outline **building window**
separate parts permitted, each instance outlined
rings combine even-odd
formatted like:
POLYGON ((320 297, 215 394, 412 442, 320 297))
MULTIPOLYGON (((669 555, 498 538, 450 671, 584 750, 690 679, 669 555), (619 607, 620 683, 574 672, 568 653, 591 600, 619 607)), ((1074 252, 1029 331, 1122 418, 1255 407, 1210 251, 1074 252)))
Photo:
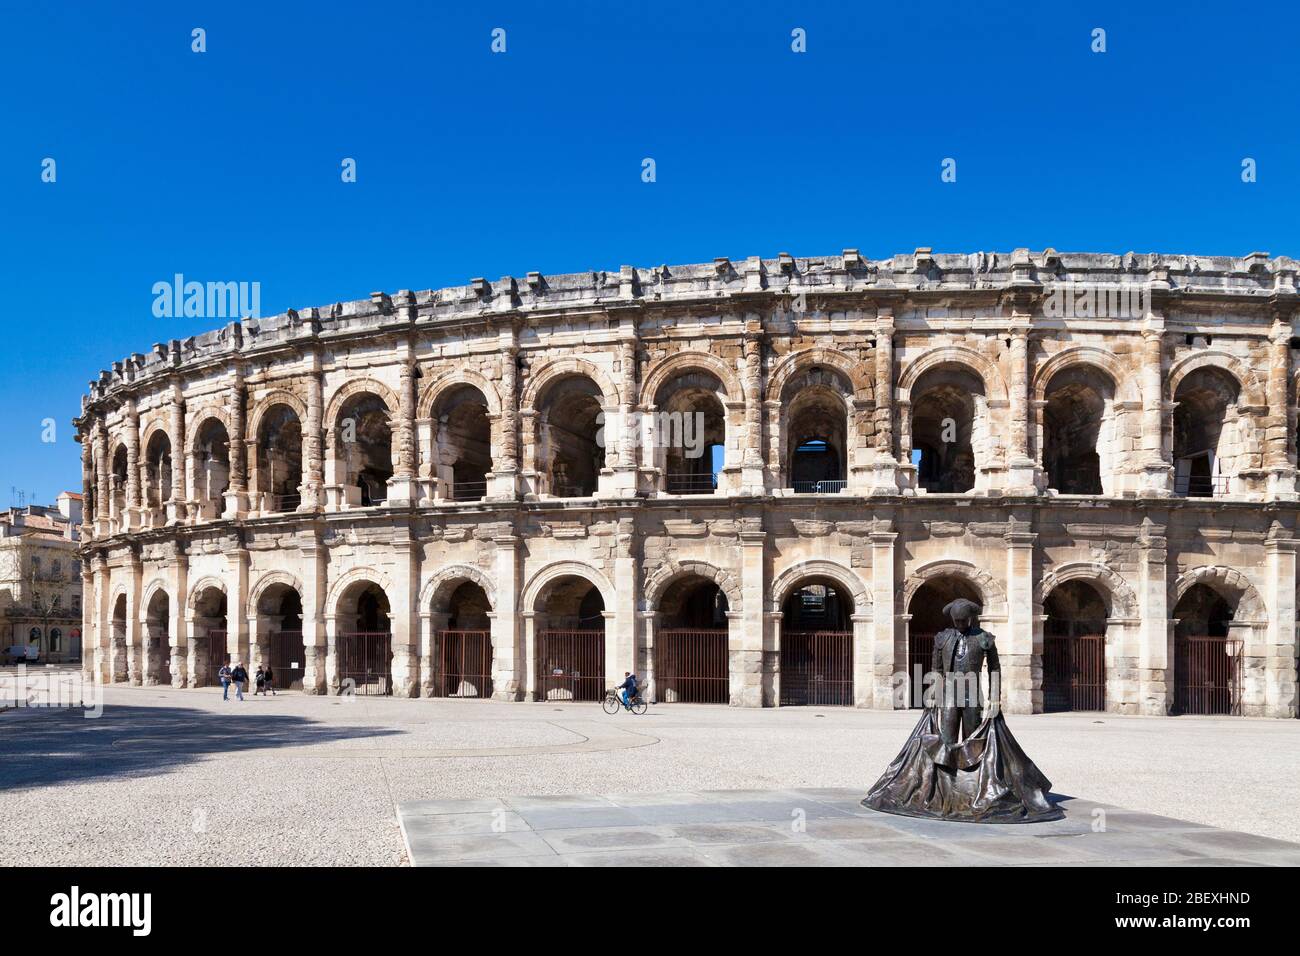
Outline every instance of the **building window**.
POLYGON ((52 653, 61 651, 61 629, 55 628, 50 631, 49 638, 49 649, 52 653))
POLYGON ((52 562, 51 573, 56 580, 59 576, 61 571, 61 564, 59 560, 56 559, 52 562))
POLYGON ((73 595, 72 600, 72 611, 79 613, 81 610, 81 600, 80 595, 73 595))
POLYGON ((29 631, 29 643, 35 644, 39 644, 41 636, 41 632, 39 627, 32 627, 29 631))

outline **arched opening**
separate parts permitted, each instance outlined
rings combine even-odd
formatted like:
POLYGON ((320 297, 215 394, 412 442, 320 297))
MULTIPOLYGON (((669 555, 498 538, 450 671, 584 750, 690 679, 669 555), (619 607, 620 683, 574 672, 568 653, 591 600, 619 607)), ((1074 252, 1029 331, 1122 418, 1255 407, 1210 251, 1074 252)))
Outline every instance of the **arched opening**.
POLYGON ((155 522, 161 522, 164 508, 172 496, 172 463, 170 439, 164 431, 158 429, 150 438, 146 447, 146 477, 145 502, 155 522))
POLYGON ((597 492, 599 474, 605 465, 605 449, 602 434, 602 392, 592 379, 574 374, 553 383, 547 390, 540 408, 538 450, 538 467, 542 491, 557 497, 590 497, 597 492))
POLYGON ((226 595, 220 588, 207 587, 196 598, 193 612, 195 649, 194 647, 195 686, 207 686, 215 683, 219 670, 224 664, 229 663, 227 601, 226 595))
POLYGON ((841 586, 829 578, 809 577, 798 582, 782 603, 780 650, 780 702, 782 706, 851 706, 853 702, 853 598, 841 586))
POLYGON ((126 497, 128 478, 128 459, 127 450, 124 445, 118 445, 112 459, 110 500, 111 504, 111 516, 115 519, 120 521, 125 514, 127 503, 126 497))
POLYGON ((585 578, 569 575, 550 582, 538 598, 535 623, 537 630, 537 664, 536 685, 542 700, 601 701, 605 691, 605 604, 599 589, 585 578))
POLYGON ((114 680, 121 681, 127 677, 127 666, 129 661, 128 650, 128 606, 126 594, 119 594, 113 603, 110 640, 110 669, 114 680))
POLYGON ((171 684, 171 644, 170 599, 166 592, 160 588, 153 593, 147 606, 145 628, 143 681, 146 685, 171 684))
POLYGON ((1188 374, 1179 384, 1174 398, 1176 405, 1173 418, 1173 449, 1175 472, 1175 494, 1188 497, 1211 497, 1227 494, 1237 467, 1237 403, 1241 387, 1231 374, 1216 367, 1202 367, 1188 374))
POLYGON ((263 415, 258 429, 257 444, 257 489, 267 511, 280 512, 296 510, 301 503, 302 465, 302 427, 297 413, 288 405, 276 404, 263 415))
POLYGON ((660 387, 655 397, 656 415, 655 425, 657 465, 662 469, 664 491, 670 494, 710 494, 717 490, 719 477, 725 461, 726 422, 725 389, 716 376, 704 371, 689 371, 673 378, 660 387))
POLYGON ((657 703, 729 703, 728 601, 725 594, 713 580, 697 575, 689 575, 678 579, 668 586, 658 602, 659 626, 655 635, 655 697, 657 703))
POLYGON ((287 583, 277 582, 267 587, 258 598, 257 607, 260 650, 272 668, 275 688, 302 689, 305 669, 305 644, 303 630, 303 612, 301 596, 295 588, 287 583))
POLYGON ((354 583, 340 596, 337 614, 338 631, 336 640, 337 672, 341 694, 387 695, 392 693, 392 645, 389 601, 383 589, 375 583, 363 580, 354 583))
POLYGON ((814 366, 789 380, 782 390, 785 423, 785 469, 789 487, 797 493, 836 493, 847 487, 848 441, 848 420, 852 387, 837 370, 814 366))
POLYGON ((206 519, 217 518, 224 510, 224 495, 229 486, 230 468, 228 432, 220 420, 210 418, 202 424, 196 437, 195 446, 193 484, 193 496, 197 504, 200 516, 206 519))
POLYGON ((908 642, 908 683, 912 708, 924 707, 925 677, 932 669, 935 638, 938 633, 953 626, 951 621, 943 612, 943 608, 952 601, 963 598, 982 606, 984 598, 974 584, 962 576, 949 574, 938 576, 923 583, 913 595, 909 603, 908 642))
POLYGON ((491 606, 487 594, 479 584, 466 580, 457 585, 441 607, 434 606, 435 624, 440 626, 435 635, 435 657, 434 696, 451 697, 490 697, 492 693, 492 674, 493 652, 490 627, 491 606))
POLYGON ((486 496, 488 477, 492 470, 491 427, 487 402, 480 389, 466 383, 451 389, 441 395, 433 410, 437 429, 434 459, 438 468, 438 477, 446 489, 445 494, 455 500, 477 500, 486 496))
POLYGON ((1174 608, 1175 630, 1174 703, 1171 712, 1175 714, 1236 715, 1241 714, 1241 666, 1243 640, 1231 637, 1230 627, 1235 615, 1237 601, 1228 599, 1207 584, 1197 583, 1186 591, 1174 608))
POLYGON ((1113 385, 1105 375, 1090 367, 1074 366, 1054 375, 1046 392, 1046 404, 1043 411, 1043 465, 1050 487, 1064 494, 1100 495, 1106 493, 1105 487, 1109 482, 1114 454, 1111 444, 1113 405, 1113 385))
POLYGON ((390 410, 381 398, 371 393, 362 392, 350 397, 340 409, 335 429, 335 450, 340 470, 339 479, 347 490, 349 502, 365 507, 381 504, 387 500, 389 481, 393 475, 392 433, 390 423, 390 410))
POLYGON ((1093 585, 1081 580, 1069 580, 1055 587, 1044 600, 1043 698, 1045 712, 1074 711, 1103 711, 1105 707, 1105 637, 1109 613, 1106 600, 1093 585))
POLYGON ((911 428, 911 460, 917 470, 917 487, 929 493, 963 493, 975 489, 978 466, 984 461, 987 432, 984 380, 967 367, 956 365, 946 365, 931 369, 922 374, 912 389, 911 428))

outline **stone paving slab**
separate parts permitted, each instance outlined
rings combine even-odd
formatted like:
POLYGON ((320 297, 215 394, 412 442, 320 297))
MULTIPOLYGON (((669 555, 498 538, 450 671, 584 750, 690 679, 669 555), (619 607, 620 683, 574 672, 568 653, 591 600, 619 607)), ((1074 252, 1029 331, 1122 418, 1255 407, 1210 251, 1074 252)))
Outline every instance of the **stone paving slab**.
POLYGON ((398 806, 399 821, 410 861, 417 866, 496 865, 547 866, 905 866, 1109 865, 1300 866, 1300 845, 1074 798, 1061 798, 1065 819, 1036 824, 978 825, 916 819, 875 812, 859 805, 863 793, 848 789, 814 788, 624 794, 539 795, 407 802, 398 806))

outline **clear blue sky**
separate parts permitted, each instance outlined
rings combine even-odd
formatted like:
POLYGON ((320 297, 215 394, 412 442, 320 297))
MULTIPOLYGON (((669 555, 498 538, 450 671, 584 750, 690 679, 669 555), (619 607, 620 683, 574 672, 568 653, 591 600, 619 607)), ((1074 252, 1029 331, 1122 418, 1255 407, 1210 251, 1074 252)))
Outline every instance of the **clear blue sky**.
POLYGON ((948 252, 1011 248, 1299 255, 1295 37, 1300 16, 1285 4, 1003 3, 590 2, 500 3, 0 2, 0 290, 6 310, 0 427, 0 507, 15 486, 48 503, 60 489, 80 489, 79 451, 70 424, 88 380, 116 359, 221 323, 153 317, 151 286, 180 272, 195 280, 260 282, 262 314, 404 288, 429 289, 482 277, 702 261, 718 256, 833 253, 850 246, 878 258, 926 245, 948 252), (1242 158, 1258 161, 1258 183, 1241 182, 1242 158), (1107 30, 1107 53, 1090 52, 1092 28, 1107 30), (358 182, 341 182, 342 158, 357 159, 358 182), (957 159, 957 183, 940 182, 943 158, 957 159), (207 30, 207 53, 191 53, 192 28, 207 30), (506 29, 506 54, 489 51, 494 27, 506 29), (43 158, 57 160, 57 183, 41 183, 43 158), (41 442, 42 418, 58 420, 57 441, 41 442), (656 159, 657 183, 641 182, 642 158, 656 159), (791 52, 793 28, 807 30, 807 53, 791 52))

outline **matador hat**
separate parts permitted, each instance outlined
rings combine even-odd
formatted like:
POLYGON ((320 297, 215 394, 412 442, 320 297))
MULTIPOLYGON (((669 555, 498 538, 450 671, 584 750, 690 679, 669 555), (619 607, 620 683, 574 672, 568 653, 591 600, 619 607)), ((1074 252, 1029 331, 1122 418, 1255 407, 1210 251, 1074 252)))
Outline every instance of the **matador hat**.
POLYGON ((943 609, 943 614, 951 618, 959 615, 969 617, 978 617, 982 610, 982 608, 974 602, 964 598, 960 598, 948 603, 943 609))

